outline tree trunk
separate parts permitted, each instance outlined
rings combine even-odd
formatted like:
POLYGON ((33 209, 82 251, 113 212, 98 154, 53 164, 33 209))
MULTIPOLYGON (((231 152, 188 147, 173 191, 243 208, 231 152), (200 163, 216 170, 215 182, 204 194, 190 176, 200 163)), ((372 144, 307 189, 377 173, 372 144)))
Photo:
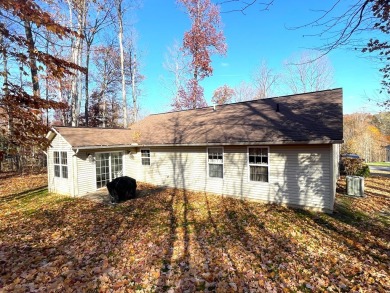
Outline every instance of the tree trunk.
POLYGON ((138 117, 137 100, 138 99, 137 94, 136 82, 137 70, 137 66, 136 54, 133 46, 130 51, 130 69, 131 79, 132 89, 133 109, 133 123, 135 123, 136 122, 138 117))
POLYGON ((28 51, 29 59, 29 63, 31 71, 31 75, 33 88, 33 93, 34 97, 40 97, 39 79, 38 75, 38 71, 35 50, 35 46, 32 33, 31 25, 29 21, 24 21, 25 32, 26 36, 28 51))
MULTIPOLYGON (((77 31, 78 35, 76 38, 74 46, 72 48, 72 59, 74 63, 80 66, 81 64, 82 44, 83 40, 81 36, 85 28, 86 20, 86 0, 83 0, 82 7, 78 10, 77 15, 78 26, 77 31)), ((81 102, 81 71, 76 71, 72 81, 71 93, 72 103, 72 111, 71 120, 72 126, 77 127, 79 122, 79 118, 81 102)))
POLYGON ((126 82, 124 66, 124 58, 123 37, 123 28, 122 9, 121 4, 122 6, 122 0, 117 0, 117 5, 118 27, 119 25, 118 31, 118 35, 120 50, 121 73, 122 77, 122 97, 123 119, 123 127, 126 128, 128 127, 127 114, 127 109, 126 88, 126 82))
MULTIPOLYGON (((47 69, 46 70, 45 87, 45 91, 46 101, 50 100, 49 99, 48 79, 48 75, 49 73, 47 69)), ((46 109, 46 125, 49 126, 49 109, 46 109)), ((46 47, 46 54, 49 54, 49 40, 47 40, 46 47)))
POLYGON ((89 122, 89 115, 88 111, 89 103, 89 68, 90 50, 90 46, 91 45, 87 44, 86 57, 86 67, 85 86, 85 105, 84 109, 85 115, 85 123, 88 128, 89 122))
MULTIPOLYGON (((6 47, 3 36, 0 33, 0 45, 3 49, 2 51, 3 67, 4 77, 3 75, 4 81, 3 86, 4 94, 5 98, 9 95, 8 78, 8 59, 6 47)), ((13 118, 12 111, 8 105, 7 109, 8 119, 8 133, 10 138, 14 137, 13 136, 13 118)), ((7 149, 9 148, 9 144, 7 141, 7 149)))

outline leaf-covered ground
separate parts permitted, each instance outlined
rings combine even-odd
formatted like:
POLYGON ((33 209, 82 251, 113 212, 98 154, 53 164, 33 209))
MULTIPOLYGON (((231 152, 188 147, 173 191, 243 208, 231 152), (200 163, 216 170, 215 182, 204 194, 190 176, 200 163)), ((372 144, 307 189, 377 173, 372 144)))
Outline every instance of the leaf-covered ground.
MULTIPOLYGON (((212 195, 171 189, 158 188, 140 183, 140 198, 114 206, 83 199, 77 199, 51 194, 41 187, 45 182, 46 175, 21 178, 12 177, 0 181, 0 291, 11 292, 99 292, 113 291, 124 292, 202 292, 206 291, 221 292, 291 292, 327 291, 385 292, 390 290, 389 260, 390 254, 390 231, 389 227, 390 199, 390 178, 366 178, 366 198, 359 199, 338 195, 335 214, 331 215, 244 201, 212 195)), ((340 194, 344 193, 343 179, 338 188, 340 194)))

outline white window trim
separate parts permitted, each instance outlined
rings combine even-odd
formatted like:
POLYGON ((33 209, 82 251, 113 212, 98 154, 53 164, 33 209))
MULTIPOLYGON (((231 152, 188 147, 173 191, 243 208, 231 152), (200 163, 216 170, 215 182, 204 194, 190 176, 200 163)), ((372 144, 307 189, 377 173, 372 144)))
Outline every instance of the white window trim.
POLYGON ((207 173, 207 177, 208 179, 217 180, 223 180, 224 178, 224 172, 225 168, 224 166, 225 158, 224 147, 222 146, 216 146, 212 147, 207 147, 206 150, 206 157, 207 173), (221 148, 222 150, 222 163, 218 163, 222 165, 222 178, 216 177, 210 177, 209 174, 209 157, 208 159, 209 149, 212 148, 221 148))
POLYGON ((140 150, 141 166, 144 167, 150 167, 152 162, 151 159, 151 153, 152 155, 150 148, 141 148, 140 150), (142 157, 142 151, 144 150, 149 151, 149 165, 146 165, 142 164, 142 159, 147 157, 142 157))
POLYGON ((68 151, 53 151, 53 172, 54 178, 69 180, 69 164, 68 151), (66 161, 67 161, 66 165, 64 164, 62 164, 62 153, 66 153, 66 161), (64 177, 63 172, 63 166, 66 166, 67 168, 67 177, 64 177), (58 153, 59 162, 57 165, 54 160, 56 152, 58 153), (59 166, 59 175, 61 176, 56 176, 55 173, 55 166, 59 166))
POLYGON ((270 169, 270 147, 268 146, 261 146, 255 145, 257 146, 247 146, 247 154, 246 158, 247 162, 247 178, 248 182, 256 184, 269 184, 270 182, 270 175, 269 177, 270 169), (252 148, 267 148, 268 160, 268 164, 264 165, 266 164, 257 165, 259 164, 250 164, 249 161, 249 149, 252 148), (268 182, 258 181, 254 181, 250 180, 250 166, 267 166, 268 174, 267 173, 268 178, 268 182))
MULTIPOLYGON (((94 170, 95 186, 96 190, 97 188, 98 190, 97 185, 96 177, 97 179, 96 164, 96 156, 97 154, 108 153, 110 154, 109 165, 110 171, 110 175, 109 175, 111 178, 111 154, 114 153, 120 153, 122 157, 122 171, 123 177, 125 174, 125 162, 124 151, 103 151, 99 152, 93 152, 94 162, 95 167, 93 168, 94 170)), ((109 180, 112 181, 112 180, 113 179, 109 180)))

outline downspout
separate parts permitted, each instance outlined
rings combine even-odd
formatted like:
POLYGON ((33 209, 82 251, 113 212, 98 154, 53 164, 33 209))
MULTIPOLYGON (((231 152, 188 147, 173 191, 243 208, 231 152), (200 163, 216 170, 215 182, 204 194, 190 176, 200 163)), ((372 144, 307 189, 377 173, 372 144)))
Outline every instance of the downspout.
POLYGON ((72 159, 73 157, 72 164, 72 169, 73 175, 72 173, 73 181, 73 194, 72 194, 74 197, 78 195, 78 176, 77 159, 77 154, 79 153, 79 149, 76 149, 75 154, 73 154, 72 159))

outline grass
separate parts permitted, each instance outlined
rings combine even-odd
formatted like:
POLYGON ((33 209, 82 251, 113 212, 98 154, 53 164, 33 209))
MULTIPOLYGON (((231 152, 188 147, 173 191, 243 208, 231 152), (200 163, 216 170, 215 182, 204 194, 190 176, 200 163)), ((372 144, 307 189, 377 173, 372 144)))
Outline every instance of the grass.
POLYGON ((369 162, 371 163, 367 163, 367 165, 372 166, 379 166, 386 167, 390 167, 390 162, 369 162))
POLYGON ((98 291, 143 292, 189 292, 282 291, 286 292, 335 291, 354 291, 385 292, 390 290, 389 260, 390 256, 390 179, 379 177, 367 178, 365 184, 367 198, 354 198, 345 196, 345 180, 339 181, 334 214, 330 215, 268 204, 263 204, 206 194, 173 189, 159 188, 145 184, 139 183, 139 195, 136 199, 114 206, 82 199, 71 198, 48 193, 42 185, 44 177, 9 178, 9 184, 0 186, 0 291, 9 292, 43 291, 48 292, 98 291), (9 188, 14 179, 20 188, 9 188))

